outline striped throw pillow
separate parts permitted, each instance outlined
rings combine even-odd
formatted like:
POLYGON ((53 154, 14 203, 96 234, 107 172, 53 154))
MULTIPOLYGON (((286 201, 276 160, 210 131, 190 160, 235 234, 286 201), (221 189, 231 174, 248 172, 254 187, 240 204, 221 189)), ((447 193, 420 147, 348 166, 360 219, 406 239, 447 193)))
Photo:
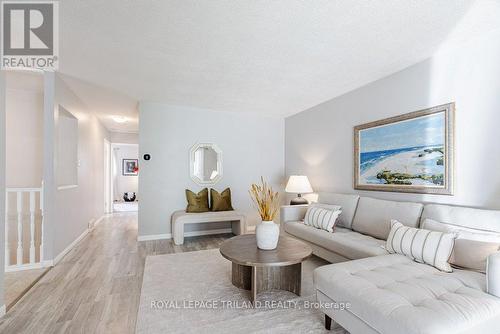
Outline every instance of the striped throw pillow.
POLYGON ((317 205, 313 205, 308 208, 304 220, 304 224, 311 226, 316 228, 325 230, 329 232, 333 232, 334 226, 338 218, 342 211, 340 206, 328 208, 317 205))
POLYGON ((395 253, 404 255, 411 258, 412 260, 430 265, 442 271, 448 272, 452 272, 452 268, 448 262, 452 253, 456 237, 454 233, 446 233, 422 229, 408 227, 395 220, 391 220, 391 229, 386 244, 386 250, 390 253, 395 253))

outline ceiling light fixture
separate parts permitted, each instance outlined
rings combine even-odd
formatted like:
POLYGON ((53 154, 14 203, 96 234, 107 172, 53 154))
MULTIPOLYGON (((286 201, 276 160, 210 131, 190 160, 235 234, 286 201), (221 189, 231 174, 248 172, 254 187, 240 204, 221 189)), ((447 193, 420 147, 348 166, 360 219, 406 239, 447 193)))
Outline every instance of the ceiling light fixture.
POLYGON ((127 118, 122 116, 113 116, 112 118, 114 122, 119 123, 123 123, 127 122, 127 118))

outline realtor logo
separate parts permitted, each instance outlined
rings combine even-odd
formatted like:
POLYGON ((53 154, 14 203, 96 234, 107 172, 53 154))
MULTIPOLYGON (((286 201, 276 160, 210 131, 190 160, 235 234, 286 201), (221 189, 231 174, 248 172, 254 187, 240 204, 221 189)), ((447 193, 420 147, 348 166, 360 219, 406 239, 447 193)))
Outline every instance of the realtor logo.
POLYGON ((51 70, 57 69, 58 59, 58 3, 54 1, 38 1, 34 2, 24 1, 3 1, 1 5, 1 16, 2 38, 1 45, 2 49, 1 54, 1 63, 2 69, 15 68, 51 70))

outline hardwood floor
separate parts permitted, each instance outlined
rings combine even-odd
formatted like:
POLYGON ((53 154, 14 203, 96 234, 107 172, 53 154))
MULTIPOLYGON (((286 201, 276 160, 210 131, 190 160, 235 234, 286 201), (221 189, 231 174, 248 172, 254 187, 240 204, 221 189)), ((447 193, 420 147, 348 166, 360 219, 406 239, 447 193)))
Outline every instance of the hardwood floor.
POLYGON ((38 269, 26 270, 11 272, 6 272, 4 278, 4 299, 7 311, 38 281, 48 270, 47 268, 38 269))
POLYGON ((149 255, 183 252, 216 248, 232 234, 186 238, 183 246, 174 246, 171 240, 160 240, 137 243, 137 214, 121 213, 106 218, 83 240, 37 283, 0 321, 0 333, 134 333, 142 281, 145 257, 149 255))

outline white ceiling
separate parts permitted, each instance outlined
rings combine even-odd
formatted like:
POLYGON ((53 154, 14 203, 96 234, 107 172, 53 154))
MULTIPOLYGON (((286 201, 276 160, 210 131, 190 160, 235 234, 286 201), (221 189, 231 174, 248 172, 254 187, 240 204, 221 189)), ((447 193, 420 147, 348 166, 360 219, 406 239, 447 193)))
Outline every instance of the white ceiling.
POLYGON ((141 1, 125 0, 65 0, 60 2, 60 71, 68 76, 66 80, 87 104, 95 109, 107 126, 132 131, 137 129, 136 101, 146 100, 225 111, 255 113, 276 116, 286 116, 296 113, 404 68, 431 56, 468 10, 473 0, 317 0, 313 1, 295 0, 216 0, 208 1, 186 0, 141 1), (121 126, 108 121, 111 114, 123 114, 134 121, 121 126))
POLYGON ((129 96, 118 92, 112 89, 95 85, 68 75, 61 75, 64 81, 85 103, 88 108, 94 112, 101 122, 109 131, 134 133, 138 132, 138 125, 139 119, 137 109, 137 101, 129 96), (117 123, 112 119, 117 116, 126 119, 126 123, 117 123))

